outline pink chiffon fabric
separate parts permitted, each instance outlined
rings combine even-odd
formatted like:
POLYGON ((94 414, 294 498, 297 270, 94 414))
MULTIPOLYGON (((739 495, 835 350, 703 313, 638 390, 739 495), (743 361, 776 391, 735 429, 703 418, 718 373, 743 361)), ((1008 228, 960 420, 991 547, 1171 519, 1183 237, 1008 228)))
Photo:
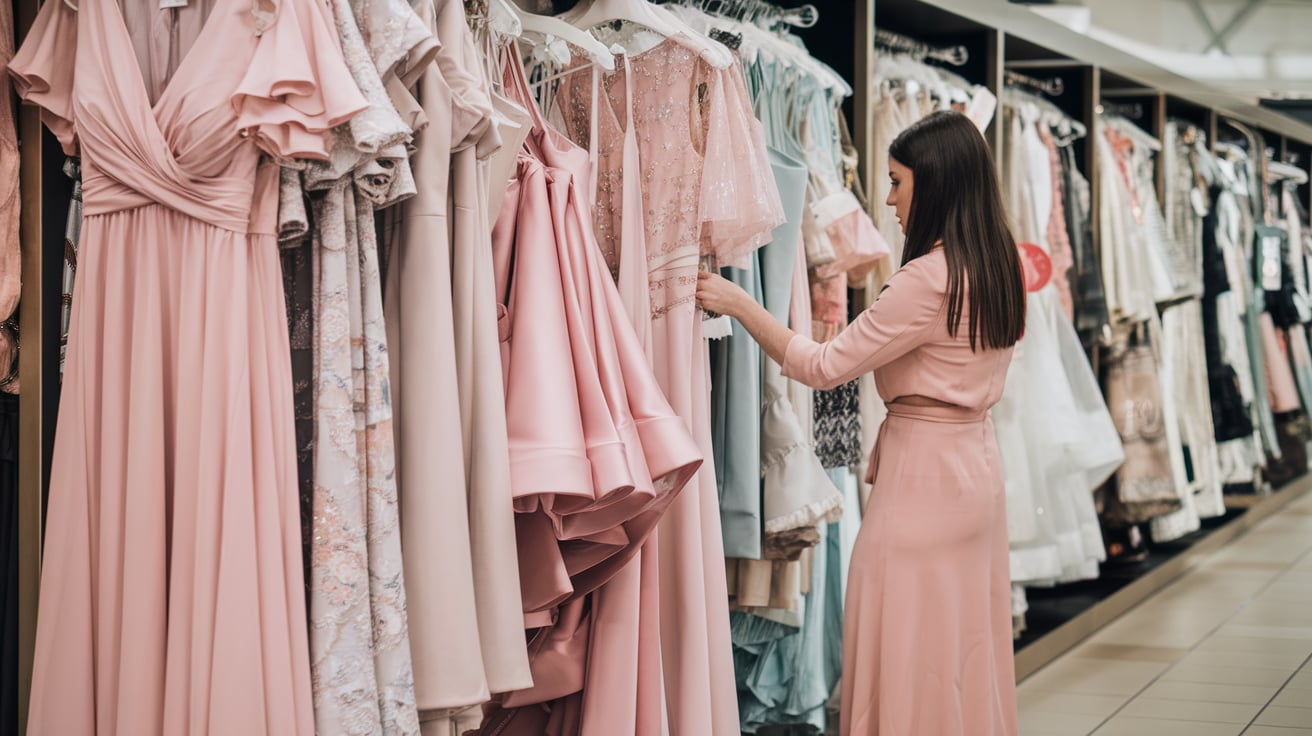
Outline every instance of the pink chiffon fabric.
POLYGON ((311 0, 283 0, 274 17, 242 0, 216 0, 205 23, 172 52, 181 61, 164 80, 155 65, 142 65, 132 43, 141 22, 169 36, 172 14, 147 0, 132 0, 124 11, 112 0, 81 0, 76 11, 66 2, 45 2, 28 38, 10 66, 21 97, 38 105, 66 151, 83 155, 85 217, 52 474, 28 733, 65 736, 227 733, 311 736, 314 732, 301 553, 289 348, 275 230, 278 168, 259 164, 262 149, 279 156, 326 158, 326 132, 366 107, 342 60, 335 32, 311 0))

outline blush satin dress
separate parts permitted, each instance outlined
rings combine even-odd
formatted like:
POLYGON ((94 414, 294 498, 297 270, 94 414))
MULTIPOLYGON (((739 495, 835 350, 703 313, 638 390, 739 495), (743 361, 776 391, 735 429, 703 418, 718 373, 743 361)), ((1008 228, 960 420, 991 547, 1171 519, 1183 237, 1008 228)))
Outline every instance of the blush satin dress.
POLYGON ((946 258, 939 249, 906 264, 890 278, 878 300, 832 341, 821 344, 799 335, 787 345, 783 374, 818 388, 829 388, 871 371, 889 411, 876 443, 867 480, 874 486, 853 553, 845 605, 841 727, 842 736, 1014 736, 1017 732, 1004 480, 989 410, 1001 397, 1013 350, 970 350, 967 311, 955 338, 947 333, 946 258), (925 407, 898 400, 913 396, 928 397, 945 405, 925 407))

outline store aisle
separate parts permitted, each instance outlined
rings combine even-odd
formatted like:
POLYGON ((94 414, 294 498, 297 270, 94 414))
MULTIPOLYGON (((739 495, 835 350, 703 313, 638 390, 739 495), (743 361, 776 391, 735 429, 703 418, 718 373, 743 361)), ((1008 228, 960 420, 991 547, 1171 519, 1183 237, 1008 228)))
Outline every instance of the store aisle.
POLYGON ((1191 572, 1021 684, 1018 690, 1021 736, 1239 736, 1312 736, 1312 493, 1290 504, 1205 560, 1191 572))

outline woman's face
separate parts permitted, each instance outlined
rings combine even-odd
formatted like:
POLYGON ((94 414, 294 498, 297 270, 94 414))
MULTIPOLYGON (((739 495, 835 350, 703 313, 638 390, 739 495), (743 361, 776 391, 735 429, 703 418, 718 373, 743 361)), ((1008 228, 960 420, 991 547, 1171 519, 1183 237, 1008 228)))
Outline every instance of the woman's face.
POLYGON ((886 204, 895 209, 897 219, 904 235, 906 231, 912 199, 914 178, 912 170, 902 164, 890 156, 889 161, 889 166, 891 185, 886 204))

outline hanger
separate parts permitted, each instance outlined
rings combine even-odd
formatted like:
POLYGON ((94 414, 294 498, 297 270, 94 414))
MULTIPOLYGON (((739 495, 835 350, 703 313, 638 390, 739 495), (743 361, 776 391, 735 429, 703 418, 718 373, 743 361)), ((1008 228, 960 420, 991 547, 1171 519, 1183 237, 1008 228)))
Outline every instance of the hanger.
POLYGON ((1015 107, 1025 104, 1036 105, 1043 113, 1043 122, 1055 131, 1067 143, 1075 139, 1087 136, 1087 127, 1066 113, 1049 100, 1033 93, 1025 88, 1015 86, 1009 83, 1002 91, 1001 98, 1003 104, 1015 107))
POLYGON ((1142 147, 1155 151, 1162 151, 1162 145, 1160 140, 1133 122, 1126 115, 1119 113, 1118 108, 1132 107, 1136 105, 1142 110, 1142 105, 1138 103, 1118 106, 1110 103, 1104 103, 1097 106, 1099 118, 1115 128, 1118 133, 1133 140, 1136 147, 1142 147))
POLYGON ((545 37, 561 39, 584 51, 594 63, 609 71, 613 71, 615 67, 614 56, 609 48, 589 33, 556 17, 533 14, 513 6, 523 32, 531 33, 545 37))
MULTIPOLYGON (((790 34, 776 34, 762 27, 759 23, 764 16, 757 14, 755 23, 732 11, 744 6, 731 6, 732 0, 690 0, 681 4, 672 4, 664 8, 704 35, 713 30, 728 30, 740 36, 744 42, 738 51, 750 60, 757 53, 764 52, 787 68, 800 69, 826 89, 837 92, 842 98, 853 95, 852 87, 832 68, 816 59, 790 34)), ((775 11, 771 17, 777 17, 782 10, 761 0, 744 0, 775 11)), ((818 15, 813 7, 806 18, 813 21, 818 15)))
POLYGON ((1295 186, 1299 186, 1308 183, 1309 177, 1308 173, 1294 165, 1282 162, 1274 161, 1268 164, 1268 172, 1273 181, 1278 181, 1295 186))
POLYGON ((1064 80, 1060 77, 1056 77, 1046 80, 1042 80, 1013 71, 1007 70, 1005 77, 1006 84, 1026 87, 1050 96, 1060 96, 1064 91, 1064 80))
POLYGON ((697 33, 667 10, 644 0, 584 0, 573 9, 562 14, 558 18, 578 28, 587 29, 615 21, 633 22, 665 37, 678 37, 697 51, 703 59, 718 69, 727 69, 733 64, 734 58, 732 52, 721 44, 697 33))
POLYGON ((954 66, 963 66, 969 59, 969 53, 967 48, 961 45, 950 47, 935 47, 914 39, 882 29, 876 29, 876 45, 892 51, 902 51, 919 61, 927 58, 934 59, 948 63, 954 66))
POLYGON ((522 27, 517 10, 508 0, 489 0, 487 7, 487 19, 490 27, 500 35, 517 38, 522 34, 522 27))

